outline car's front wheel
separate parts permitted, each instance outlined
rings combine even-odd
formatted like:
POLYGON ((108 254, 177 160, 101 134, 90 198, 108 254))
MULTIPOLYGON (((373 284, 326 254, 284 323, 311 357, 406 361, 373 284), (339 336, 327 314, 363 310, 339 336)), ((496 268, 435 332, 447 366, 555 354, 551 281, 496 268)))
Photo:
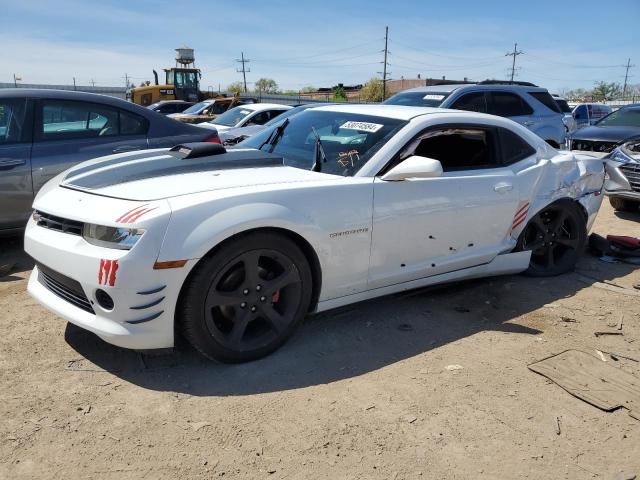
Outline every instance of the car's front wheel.
POLYGON ((529 222, 519 237, 516 249, 520 251, 527 250, 532 251, 529 268, 524 272, 528 275, 539 277, 558 275, 573 270, 580 255, 583 251, 587 240, 586 221, 582 212, 573 200, 561 200, 548 206, 535 215, 529 222))
POLYGON ((637 212, 640 206, 640 202, 635 201, 622 198, 618 197, 614 197, 610 196, 609 201, 611 205, 614 209, 618 211, 637 212))
POLYGON ((206 357, 224 362, 246 362, 265 356, 280 347, 292 334, 305 316, 310 304, 312 289, 312 277, 309 264, 300 248, 291 240, 285 236, 269 232, 259 232, 235 238, 201 261, 196 267, 185 284, 178 308, 178 321, 184 335, 195 348, 206 357))

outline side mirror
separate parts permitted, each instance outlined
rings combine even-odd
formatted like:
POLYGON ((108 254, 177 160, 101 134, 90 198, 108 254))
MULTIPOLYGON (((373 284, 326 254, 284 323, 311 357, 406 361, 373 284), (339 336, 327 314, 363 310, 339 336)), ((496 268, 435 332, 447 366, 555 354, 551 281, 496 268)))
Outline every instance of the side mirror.
POLYGON ((583 117, 582 116, 580 113, 577 113, 574 115, 575 119, 579 119, 583 117))
POLYGON ((439 177, 443 174, 443 169, 440 161, 422 156, 411 156, 394 167, 380 178, 386 181, 400 181, 412 178, 430 178, 439 177))

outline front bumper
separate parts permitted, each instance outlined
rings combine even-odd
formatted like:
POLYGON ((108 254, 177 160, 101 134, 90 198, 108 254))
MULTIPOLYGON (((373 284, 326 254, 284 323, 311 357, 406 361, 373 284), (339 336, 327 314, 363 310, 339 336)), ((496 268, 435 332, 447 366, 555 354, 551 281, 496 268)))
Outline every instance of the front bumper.
POLYGON ((25 236, 25 251, 49 271, 60 274, 78 286, 88 302, 83 309, 61 289, 41 278, 39 268, 35 267, 29 280, 28 291, 39 302, 48 309, 68 321, 94 333, 107 342, 120 347, 135 349, 171 348, 174 343, 174 323, 175 309, 181 285, 192 264, 177 269, 153 270, 166 228, 165 218, 156 229, 149 229, 132 250, 119 250, 91 245, 80 236, 64 233, 39 226, 31 219, 27 225, 25 236), (100 307, 96 293, 100 290, 106 291, 113 300, 113 309, 100 307))
POLYGON ((631 200, 640 200, 640 163, 622 163, 610 160, 606 165, 606 169, 608 176, 605 185, 605 194, 609 196, 613 196, 631 200))

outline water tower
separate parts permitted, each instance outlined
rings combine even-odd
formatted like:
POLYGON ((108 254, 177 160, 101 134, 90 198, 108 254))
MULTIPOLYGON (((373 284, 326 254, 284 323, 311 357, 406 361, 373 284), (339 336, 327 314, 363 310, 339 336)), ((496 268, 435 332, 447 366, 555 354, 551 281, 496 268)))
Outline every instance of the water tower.
POLYGON ((176 67, 178 67, 178 63, 182 68, 195 68, 195 64, 194 49, 186 47, 177 48, 175 49, 176 53, 175 59, 176 63, 176 67))

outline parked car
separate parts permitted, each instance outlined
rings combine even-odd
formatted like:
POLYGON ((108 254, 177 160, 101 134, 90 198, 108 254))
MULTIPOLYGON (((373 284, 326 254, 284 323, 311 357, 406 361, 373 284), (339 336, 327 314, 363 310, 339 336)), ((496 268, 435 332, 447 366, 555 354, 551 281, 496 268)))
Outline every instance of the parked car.
POLYGON ((207 132, 196 127, 180 124, 150 110, 113 97, 72 91, 64 91, 20 88, 0 90, 0 205, 0 234, 7 234, 23 229, 31 210, 34 194, 50 179, 62 171, 80 162, 100 156, 137 150, 169 147, 179 143, 199 141, 220 141, 215 131, 207 132))
POLYGON ((147 108, 162 114, 167 115, 175 113, 181 113, 186 109, 194 105, 194 102, 189 102, 182 100, 165 100, 167 101, 162 101, 149 105, 147 108))
POLYGON ((560 154, 529 130, 507 119, 473 112, 383 105, 337 105, 308 109, 247 140, 263 150, 197 143, 178 146, 163 152, 94 160, 60 174, 39 192, 25 235, 25 249, 37 262, 27 286, 32 296, 56 314, 113 344, 138 349, 173 347, 175 331, 181 331, 202 354, 221 361, 248 361, 270 353, 286 342, 308 312, 318 312, 400 291, 467 278, 521 272, 537 276, 556 275, 573 269, 600 206, 604 172, 602 160, 585 155, 560 154))
POLYGON ((489 81, 476 84, 461 84, 418 87, 403 91, 386 100, 383 104, 421 106, 447 108, 485 113, 506 117, 519 123, 538 135, 555 148, 566 145, 567 130, 563 121, 563 115, 557 104, 547 90, 528 83, 510 84, 489 81))
POLYGON ((285 112, 292 109, 293 106, 267 103, 256 103, 234 107, 212 120, 199 124, 200 127, 211 129, 215 129, 220 134, 228 130, 248 126, 261 126, 270 121, 276 118, 285 112))
POLYGON ((567 129, 567 132, 569 135, 576 131, 578 127, 575 119, 573 116, 573 109, 569 105, 566 99, 563 98, 556 94, 551 94, 563 114, 563 121, 567 129))
POLYGON ((598 120, 594 125, 579 129, 571 136, 570 145, 571 150, 594 152, 601 155, 605 155, 611 152, 617 147, 629 139, 640 135, 640 104, 633 104, 621 108, 598 120))
POLYGON ((230 128, 222 132, 219 132, 220 139, 224 145, 234 145, 249 138, 282 122, 286 119, 309 108, 314 108, 320 106, 333 105, 333 103, 313 103, 309 104, 299 105, 288 110, 273 118, 263 125, 254 125, 230 128))
POLYGON ((579 129, 597 123, 602 118, 611 113, 612 109, 609 105, 593 103, 577 104, 573 110, 573 115, 576 121, 577 128, 579 129))
POLYGON ((640 135, 636 138, 626 142, 618 147, 607 157, 606 170, 608 174, 605 184, 605 192, 608 197, 611 204, 616 210, 637 212, 640 205, 640 135))
POLYGON ((236 106, 255 103, 253 99, 241 99, 237 97, 223 97, 221 98, 209 99, 195 104, 180 113, 169 114, 168 116, 173 119, 185 123, 198 124, 212 120, 227 111, 227 110, 236 106))

